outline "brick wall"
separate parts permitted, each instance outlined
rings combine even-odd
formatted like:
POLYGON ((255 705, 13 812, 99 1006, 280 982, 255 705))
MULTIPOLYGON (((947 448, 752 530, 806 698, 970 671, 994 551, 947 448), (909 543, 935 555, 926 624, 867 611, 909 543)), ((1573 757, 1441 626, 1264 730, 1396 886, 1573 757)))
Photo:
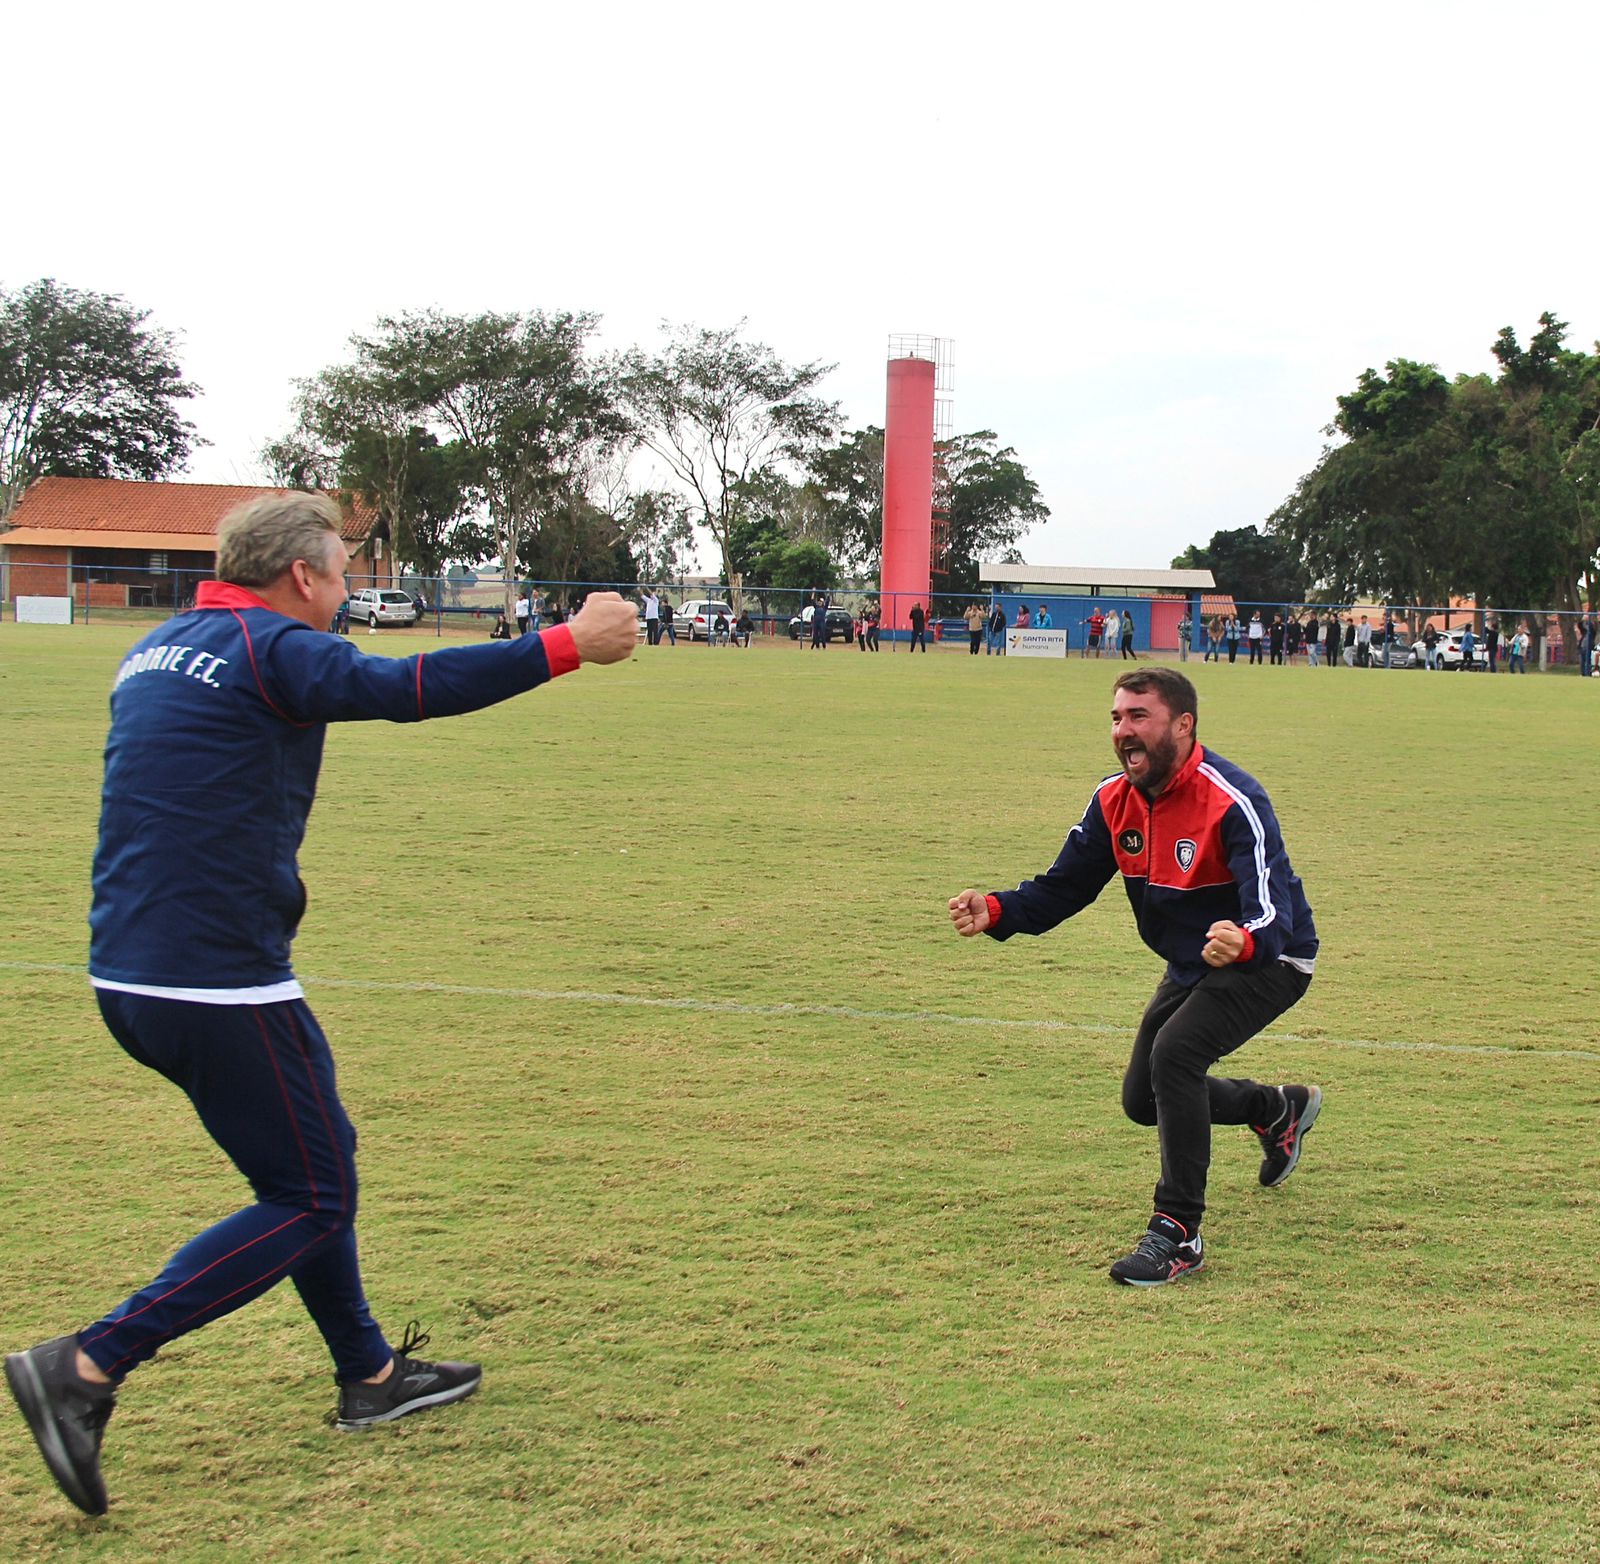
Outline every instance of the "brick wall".
POLYGON ((70 596, 70 549, 66 547, 19 546, 11 549, 8 576, 8 589, 13 599, 18 596, 70 596))

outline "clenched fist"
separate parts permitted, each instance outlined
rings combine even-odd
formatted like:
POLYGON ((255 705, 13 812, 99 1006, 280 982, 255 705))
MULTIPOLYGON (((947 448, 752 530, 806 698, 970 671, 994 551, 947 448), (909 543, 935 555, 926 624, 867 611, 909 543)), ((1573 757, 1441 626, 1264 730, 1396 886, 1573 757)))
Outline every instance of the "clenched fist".
POLYGON ((591 592, 586 596, 582 608, 567 622, 576 649, 582 662, 608 664, 624 660, 632 655, 636 647, 638 618, 635 606, 615 592, 591 592))
POLYGON ((964 937, 970 937, 983 932, 991 925, 986 894, 968 888, 950 899, 948 904, 950 917, 958 933, 964 937))

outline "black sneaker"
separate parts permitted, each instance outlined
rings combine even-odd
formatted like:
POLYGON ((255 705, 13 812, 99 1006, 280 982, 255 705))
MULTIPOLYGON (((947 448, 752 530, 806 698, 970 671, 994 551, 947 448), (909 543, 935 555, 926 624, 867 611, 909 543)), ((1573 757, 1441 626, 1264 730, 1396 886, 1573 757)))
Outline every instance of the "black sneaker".
POLYGON ((76 1365, 77 1336, 67 1335, 5 1358, 6 1378, 52 1476, 70 1501, 90 1515, 105 1515, 109 1500, 100 1471, 99 1458, 104 1428, 115 1406, 115 1387, 90 1383, 79 1376, 76 1365))
POLYGON ((1121 1284, 1146 1287, 1161 1285, 1203 1268, 1203 1242, 1198 1230, 1191 1234, 1188 1228, 1160 1212, 1151 1217, 1149 1228, 1132 1253, 1111 1266, 1111 1279, 1121 1284))
POLYGON ((1261 1141, 1263 1157, 1259 1172, 1260 1184, 1265 1187, 1274 1187, 1284 1182, 1297 1165, 1305 1136, 1313 1126, 1322 1105, 1322 1092, 1318 1086, 1289 1085, 1276 1088, 1284 1105, 1278 1116, 1269 1126, 1250 1126, 1261 1141))
POLYGON ((482 1372, 478 1364, 459 1362, 427 1362, 408 1355, 426 1345, 430 1338, 414 1321, 407 1327, 404 1339, 394 1354, 392 1373, 381 1384, 341 1381, 337 1428, 348 1432, 391 1421, 425 1408, 457 1402, 471 1395, 481 1384, 482 1372))

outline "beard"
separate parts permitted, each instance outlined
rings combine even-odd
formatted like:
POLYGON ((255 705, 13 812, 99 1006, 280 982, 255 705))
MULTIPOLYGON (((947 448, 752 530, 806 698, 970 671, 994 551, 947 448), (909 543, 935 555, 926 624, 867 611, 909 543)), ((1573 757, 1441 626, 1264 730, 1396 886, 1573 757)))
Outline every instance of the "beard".
POLYGON ((1178 759, 1178 746, 1170 732, 1163 736, 1140 744, 1130 740, 1113 747, 1127 780, 1145 794, 1152 797, 1163 788, 1176 767, 1178 759), (1136 761, 1130 765, 1130 752, 1136 756, 1142 755, 1142 762, 1136 761))

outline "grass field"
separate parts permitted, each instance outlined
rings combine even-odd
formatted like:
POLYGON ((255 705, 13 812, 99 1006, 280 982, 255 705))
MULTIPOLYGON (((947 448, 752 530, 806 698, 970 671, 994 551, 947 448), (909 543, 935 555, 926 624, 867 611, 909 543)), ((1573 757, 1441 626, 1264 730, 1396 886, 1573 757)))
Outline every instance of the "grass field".
MULTIPOLYGON (((1133 1023, 1159 974, 1117 890, 1046 940, 957 941, 943 904, 961 886, 1003 887, 1048 865, 1108 761, 1109 664, 812 653, 785 644, 738 651, 662 647, 475 716, 413 728, 355 724, 334 731, 302 865, 313 896, 296 962, 340 1059, 342 1093, 362 1133, 364 1263, 381 1320, 429 1324, 434 1355, 482 1358, 486 1387, 469 1403, 360 1437, 335 1434, 328 1361, 289 1287, 175 1345, 129 1381, 106 1440, 111 1517, 83 1519, 50 1486, 20 1419, 0 1408, 0 1556, 19 1559, 525 1560, 1572 1559, 1600 1556, 1600 1300, 1592 1239, 1600 1213, 1600 1046, 1594 1028, 1600 690, 1574 680, 1198 666, 1202 739, 1265 781, 1316 912, 1324 950, 1307 1000, 1238 1056, 1238 1074, 1321 1083, 1328 1104, 1293 1180, 1262 1192, 1248 1131, 1217 1131, 1204 1275, 1152 1293, 1113 1288, 1104 1271, 1144 1226, 1156 1165, 1153 1134, 1121 1118, 1118 1086, 1133 1023)), ((81 968, 106 690, 132 628, 0 628, 0 731, 8 797, 0 1006, 5 1254, 0 1330, 7 1351, 95 1318, 243 1189, 174 1090, 124 1058, 100 1027, 81 968)), ((381 655, 414 647, 399 634, 361 643, 381 655)))

